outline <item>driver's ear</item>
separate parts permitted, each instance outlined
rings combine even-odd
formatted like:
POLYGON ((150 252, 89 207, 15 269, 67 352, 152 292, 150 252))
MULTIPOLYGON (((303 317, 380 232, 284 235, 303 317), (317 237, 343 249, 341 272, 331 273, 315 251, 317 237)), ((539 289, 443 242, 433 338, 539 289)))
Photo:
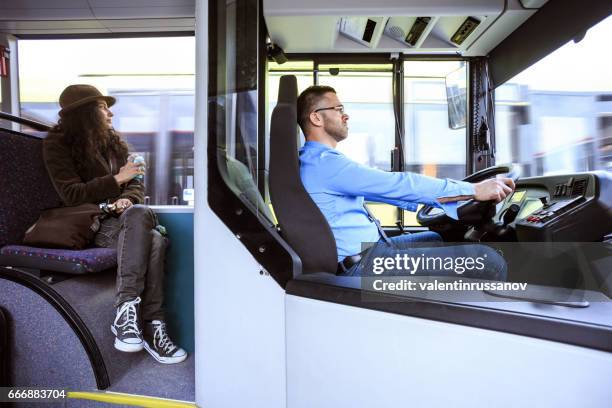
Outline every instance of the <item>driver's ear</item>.
POLYGON ((321 116, 318 112, 314 112, 314 111, 310 113, 309 118, 310 121, 312 126, 317 127, 322 127, 323 125, 323 121, 321 116))

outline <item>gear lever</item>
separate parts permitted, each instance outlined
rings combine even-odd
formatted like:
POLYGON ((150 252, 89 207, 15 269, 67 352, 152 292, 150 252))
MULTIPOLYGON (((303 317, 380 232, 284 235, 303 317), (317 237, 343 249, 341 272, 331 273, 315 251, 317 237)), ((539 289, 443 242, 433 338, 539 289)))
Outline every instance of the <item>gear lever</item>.
POLYGON ((507 226, 515 220, 520 210, 520 206, 516 204, 511 204, 506 210, 503 216, 503 226, 505 227, 507 226))

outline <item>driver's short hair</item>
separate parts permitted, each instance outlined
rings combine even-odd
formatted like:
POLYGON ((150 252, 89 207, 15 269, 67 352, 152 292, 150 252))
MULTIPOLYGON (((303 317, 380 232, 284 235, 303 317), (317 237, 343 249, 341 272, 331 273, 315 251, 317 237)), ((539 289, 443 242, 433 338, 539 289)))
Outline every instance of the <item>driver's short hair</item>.
POLYGON ((335 88, 328 86, 315 85, 309 87, 300 94, 297 100, 297 121, 304 134, 306 134, 309 117, 310 114, 321 99, 328 93, 336 93, 335 88))

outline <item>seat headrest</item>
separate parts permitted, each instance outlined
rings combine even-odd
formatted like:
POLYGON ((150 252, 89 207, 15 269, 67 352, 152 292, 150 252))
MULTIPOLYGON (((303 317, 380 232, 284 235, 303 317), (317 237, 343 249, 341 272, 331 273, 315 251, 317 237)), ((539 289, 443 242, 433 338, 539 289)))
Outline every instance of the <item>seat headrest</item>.
POLYGON ((297 78, 293 75, 285 75, 280 78, 278 98, 278 103, 283 103, 296 104, 297 102, 298 91, 297 90, 297 78))

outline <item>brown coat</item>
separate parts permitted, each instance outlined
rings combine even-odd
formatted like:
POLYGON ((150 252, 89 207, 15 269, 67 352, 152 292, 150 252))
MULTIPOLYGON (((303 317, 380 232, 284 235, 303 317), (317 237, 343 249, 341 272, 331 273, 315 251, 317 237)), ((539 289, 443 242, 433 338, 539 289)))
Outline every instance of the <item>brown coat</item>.
POLYGON ((121 198, 128 198, 135 204, 142 204, 144 200, 144 187, 140 181, 134 179, 120 187, 113 176, 118 173, 120 168, 126 164, 127 158, 111 158, 110 163, 99 153, 89 167, 81 172, 77 171, 75 164, 72 159, 70 147, 61 142, 58 138, 50 136, 43 141, 43 157, 47 171, 55 188, 65 205, 72 206, 87 203, 113 202, 121 198))

